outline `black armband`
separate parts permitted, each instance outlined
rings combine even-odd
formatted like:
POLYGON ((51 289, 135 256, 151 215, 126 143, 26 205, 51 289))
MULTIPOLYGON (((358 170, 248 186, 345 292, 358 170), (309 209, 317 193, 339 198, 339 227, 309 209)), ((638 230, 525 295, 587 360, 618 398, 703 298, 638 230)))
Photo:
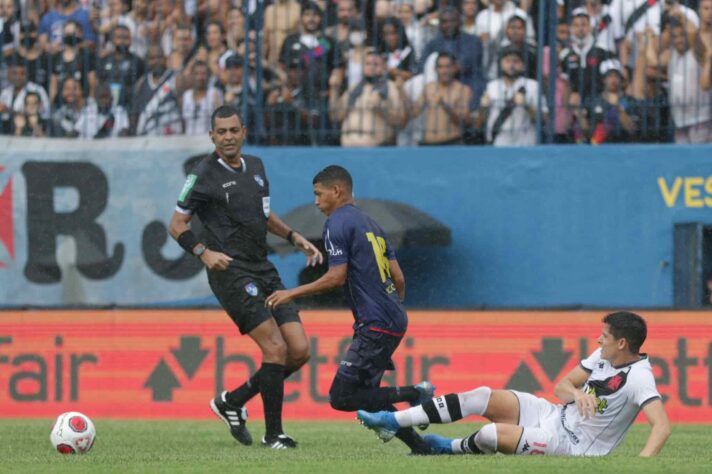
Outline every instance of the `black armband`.
POLYGON ((286 240, 292 244, 294 244, 293 240, 292 240, 294 232, 294 230, 290 230, 287 235, 286 238, 286 240))
POLYGON ((193 248, 200 243, 200 242, 193 232, 189 229, 180 234, 176 240, 181 247, 187 252, 192 255, 193 253, 193 248))

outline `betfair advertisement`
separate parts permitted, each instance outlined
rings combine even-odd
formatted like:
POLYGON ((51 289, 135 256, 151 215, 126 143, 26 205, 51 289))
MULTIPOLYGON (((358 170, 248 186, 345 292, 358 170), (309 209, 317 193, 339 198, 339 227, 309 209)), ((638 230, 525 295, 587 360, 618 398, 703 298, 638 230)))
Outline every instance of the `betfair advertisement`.
MULTIPOLYGON (((216 310, 114 311, 31 311, 0 313, 0 417, 49 417, 79 407, 90 416, 116 418, 175 418, 198 419, 214 417, 207 403, 219 391, 235 388, 260 367, 260 354, 248 337, 241 337, 226 314, 216 310)), ((383 385, 411 385, 427 379, 436 385, 438 394, 464 391, 480 386, 527 391, 554 401, 553 388, 563 376, 596 349, 604 312, 529 312, 411 311, 409 329, 394 357, 396 370, 385 374, 383 385)), ((662 397, 671 420, 679 423, 712 423, 712 320, 706 312, 640 312, 648 321, 648 337, 642 349, 649 358, 662 397)), ((305 311, 301 314, 311 345, 311 360, 286 382, 284 414, 288 420, 351 419, 353 414, 334 411, 328 404, 328 392, 333 376, 351 339, 352 315, 346 311, 305 311)), ((263 410, 258 396, 247 405, 251 417, 260 419, 263 410)))

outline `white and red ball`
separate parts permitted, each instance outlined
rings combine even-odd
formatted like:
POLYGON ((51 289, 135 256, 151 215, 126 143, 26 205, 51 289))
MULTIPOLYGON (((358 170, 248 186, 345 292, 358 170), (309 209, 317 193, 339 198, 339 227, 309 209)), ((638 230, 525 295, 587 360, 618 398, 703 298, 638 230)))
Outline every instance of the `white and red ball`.
POLYGON ((58 417, 51 430, 50 437, 50 441, 57 451, 63 454, 83 454, 88 452, 93 446, 96 436, 96 430, 92 421, 84 414, 77 412, 67 412, 62 414, 58 417))

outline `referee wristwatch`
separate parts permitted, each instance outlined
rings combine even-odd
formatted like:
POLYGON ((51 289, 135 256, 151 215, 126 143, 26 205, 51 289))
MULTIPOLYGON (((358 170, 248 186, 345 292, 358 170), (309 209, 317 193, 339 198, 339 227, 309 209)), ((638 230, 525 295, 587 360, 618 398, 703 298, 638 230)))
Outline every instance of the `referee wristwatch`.
POLYGON ((207 249, 207 248, 204 244, 200 243, 194 247, 192 251, 193 255, 197 257, 201 257, 201 256, 207 249))

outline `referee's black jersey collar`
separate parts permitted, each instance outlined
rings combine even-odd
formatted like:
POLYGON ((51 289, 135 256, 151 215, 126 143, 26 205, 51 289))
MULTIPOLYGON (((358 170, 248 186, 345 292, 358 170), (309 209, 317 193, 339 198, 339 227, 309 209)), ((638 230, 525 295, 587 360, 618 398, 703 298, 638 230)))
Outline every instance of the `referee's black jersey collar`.
POLYGON ((219 157, 215 151, 212 154, 219 164, 231 172, 236 173, 247 173, 247 166, 245 161, 242 155, 240 155, 241 166, 239 170, 236 169, 229 164, 220 157, 219 157))

